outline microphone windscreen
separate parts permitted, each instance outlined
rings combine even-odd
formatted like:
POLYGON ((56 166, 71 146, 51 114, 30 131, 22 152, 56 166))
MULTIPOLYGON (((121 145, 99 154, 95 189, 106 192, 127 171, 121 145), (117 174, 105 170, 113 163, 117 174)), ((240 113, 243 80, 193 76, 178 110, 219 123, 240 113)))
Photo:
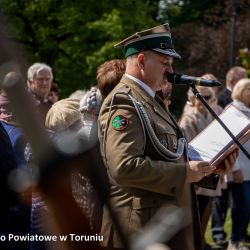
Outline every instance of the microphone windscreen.
POLYGON ((181 74, 172 73, 168 73, 167 76, 167 80, 172 83, 175 84, 181 83, 180 82, 180 80, 181 74))

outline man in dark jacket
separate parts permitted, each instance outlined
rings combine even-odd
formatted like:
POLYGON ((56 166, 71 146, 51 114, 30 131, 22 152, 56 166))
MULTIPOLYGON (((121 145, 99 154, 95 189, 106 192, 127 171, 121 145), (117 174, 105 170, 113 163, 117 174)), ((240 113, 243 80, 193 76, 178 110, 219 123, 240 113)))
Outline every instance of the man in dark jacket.
MULTIPOLYGON (((7 235, 10 231, 10 207, 17 203, 18 198, 16 193, 9 187, 9 175, 17 166, 14 153, 8 136, 5 131, 1 123, 0 124, 0 195, 1 199, 0 214, 0 235, 5 235, 7 238, 7 235)), ((6 241, 1 242, 1 246, 5 246, 4 249, 8 249, 7 246, 8 241, 6 237, 6 241)))
POLYGON ((223 108, 225 108, 228 104, 232 102, 231 94, 233 89, 235 85, 239 80, 243 78, 247 78, 247 73, 245 68, 239 66, 235 66, 228 70, 228 71, 226 75, 226 86, 220 93, 218 97, 218 104, 223 108))
POLYGON ((38 103, 37 108, 40 115, 40 117, 43 123, 45 122, 46 115, 53 103, 48 99, 48 96, 50 92, 52 84, 53 77, 52 68, 47 65, 43 63, 35 63, 29 67, 27 75, 28 79, 28 85, 29 91, 30 91, 37 102, 38 103))

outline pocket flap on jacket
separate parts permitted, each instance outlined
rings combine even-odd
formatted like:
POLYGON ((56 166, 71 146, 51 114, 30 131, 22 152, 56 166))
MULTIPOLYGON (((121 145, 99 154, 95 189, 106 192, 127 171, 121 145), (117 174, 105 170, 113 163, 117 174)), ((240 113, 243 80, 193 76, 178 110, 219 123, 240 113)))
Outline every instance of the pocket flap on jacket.
POLYGON ((154 126, 157 134, 167 134, 176 136, 174 131, 172 127, 165 123, 159 122, 154 122, 154 126))

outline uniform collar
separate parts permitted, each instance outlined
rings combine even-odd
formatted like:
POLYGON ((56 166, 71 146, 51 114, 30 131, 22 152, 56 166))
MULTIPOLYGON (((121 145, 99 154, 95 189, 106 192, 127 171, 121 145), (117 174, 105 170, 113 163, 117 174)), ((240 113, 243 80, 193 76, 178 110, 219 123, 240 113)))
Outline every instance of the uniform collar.
POLYGON ((126 76, 132 80, 142 88, 153 98, 155 97, 155 92, 146 84, 140 80, 135 77, 132 76, 126 73, 125 72, 125 76, 126 76))

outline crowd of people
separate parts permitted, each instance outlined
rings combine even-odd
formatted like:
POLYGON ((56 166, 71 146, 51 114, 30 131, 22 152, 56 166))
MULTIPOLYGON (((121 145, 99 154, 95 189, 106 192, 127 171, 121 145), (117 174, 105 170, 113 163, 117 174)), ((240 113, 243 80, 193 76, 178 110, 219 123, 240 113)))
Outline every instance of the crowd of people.
MULTIPOLYGON (((205 244, 205 249, 212 249, 205 241, 204 234, 207 227, 208 220, 211 216, 211 225, 212 237, 217 246, 224 248, 228 245, 228 249, 245 249, 241 242, 248 241, 247 226, 249 223, 249 218, 248 212, 241 213, 241 218, 244 218, 245 227, 238 226, 238 232, 244 229, 240 236, 234 237, 239 233, 234 232, 235 224, 237 225, 237 221, 233 219, 234 215, 234 206, 238 207, 237 211, 240 211, 239 206, 242 207, 239 202, 234 202, 230 196, 232 184, 236 182, 241 185, 243 182, 243 178, 237 180, 238 171, 242 172, 237 168, 238 162, 229 174, 221 177, 216 190, 211 190, 199 188, 196 190, 199 207, 203 237, 205 244), (224 227, 228 209, 230 206, 232 209, 232 230, 229 245, 224 227), (235 179, 231 177, 235 175, 235 179)), ((239 100, 243 94, 239 83, 241 79, 248 81, 246 69, 239 66, 235 66, 228 70, 226 77, 226 87, 217 93, 213 93, 213 89, 209 89, 205 87, 197 87, 202 95, 218 116, 232 101, 236 107, 240 107, 232 99, 232 92, 236 91, 236 92, 240 91, 242 93, 238 97, 239 100)), ((188 92, 188 100, 184 109, 185 111, 179 122, 184 131, 187 139, 191 140, 210 124, 213 118, 197 98, 196 100, 190 88, 188 92)), ((206 74, 203 77, 211 80, 216 79, 214 75, 206 74)), ((247 207, 248 200, 246 195, 244 207, 247 207)), ((246 166, 248 160, 245 159, 244 165, 246 166)), ((245 172, 245 178, 248 179, 248 174, 245 172)), ((241 199, 242 203, 245 199, 241 199)), ((241 220, 237 219, 238 223, 241 220)), ((240 223, 243 226, 244 224, 240 223)))
MULTIPOLYGON (((88 233, 97 234, 103 237, 99 246, 93 244, 93 249, 127 249, 134 245, 130 242, 140 242, 140 235, 149 224, 155 231, 160 224, 161 230, 146 244, 162 243, 153 249, 192 250, 208 250, 213 248, 204 239, 210 217, 212 237, 216 245, 231 250, 247 250, 245 243, 250 239, 247 233, 250 217, 250 176, 249 159, 238 149, 232 152, 224 161, 223 165, 215 166, 206 161, 195 161, 189 158, 186 145, 208 126, 215 119, 195 96, 191 89, 187 93, 187 101, 180 119, 176 120, 169 110, 171 103, 172 85, 167 79, 167 74, 173 72, 173 60, 182 58, 173 48, 169 26, 166 24, 136 33, 114 46, 125 50, 125 59, 116 59, 108 61, 99 66, 96 76, 96 85, 86 91, 78 90, 67 98, 60 99, 59 84, 54 83, 52 69, 48 64, 37 62, 28 67, 26 93, 30 96, 40 122, 45 127, 48 138, 60 151, 60 165, 67 165, 64 171, 65 183, 72 196, 72 201, 83 215, 87 222, 84 226, 88 233), (231 208, 232 228, 229 242, 224 229, 228 208, 231 208), (212 189, 207 188, 206 182, 214 183, 212 189), (92 156, 86 157, 86 151, 92 156)), ((4 88, 0 90, 0 144, 1 192, 5 204, 1 207, 0 235, 14 234, 19 235, 39 235, 52 234, 59 225, 48 197, 49 190, 39 183, 46 183, 45 179, 50 177, 39 175, 36 157, 9 100, 7 93, 4 88), (26 182, 21 185, 15 185, 17 175, 25 177, 26 182)), ((226 75, 226 87, 222 90, 199 86, 195 87, 218 116, 231 103, 250 118, 250 80, 245 69, 239 66, 233 66, 226 75)), ((53 242, 34 241, 28 242, 0 242, 7 249, 45 249, 53 249, 53 242)), ((206 73, 201 77, 210 80, 217 79, 212 73, 206 73)), ((83 241, 80 249, 91 249, 91 244, 86 246, 83 241)), ((250 142, 246 142, 244 146, 249 153, 250 142)), ((57 208, 63 210, 63 205, 58 204, 57 208)), ((54 172, 46 171, 54 177, 54 172)))

